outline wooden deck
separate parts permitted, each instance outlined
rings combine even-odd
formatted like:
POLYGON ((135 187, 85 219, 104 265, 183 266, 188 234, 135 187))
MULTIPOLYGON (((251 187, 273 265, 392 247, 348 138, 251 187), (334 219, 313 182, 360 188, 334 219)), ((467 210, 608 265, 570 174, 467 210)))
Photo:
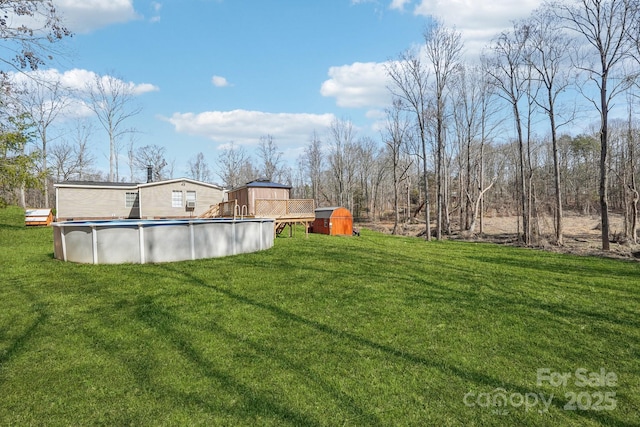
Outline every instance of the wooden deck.
POLYGON ((305 234, 307 234, 309 226, 315 219, 315 205, 313 199, 256 199, 255 206, 251 208, 245 205, 239 205, 237 200, 233 200, 213 206, 200 217, 210 217, 245 218, 255 217, 258 218, 274 218, 274 234, 279 235, 289 225, 290 231, 289 233, 292 237, 294 224, 302 224, 305 228, 305 234))

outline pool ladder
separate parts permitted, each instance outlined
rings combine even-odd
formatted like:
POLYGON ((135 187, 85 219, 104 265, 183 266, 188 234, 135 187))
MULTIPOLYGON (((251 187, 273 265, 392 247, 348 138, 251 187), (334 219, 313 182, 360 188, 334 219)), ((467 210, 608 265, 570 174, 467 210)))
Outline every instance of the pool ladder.
POLYGON ((241 206, 236 203, 235 207, 234 208, 234 221, 239 215, 240 219, 244 219, 245 216, 248 216, 248 209, 247 205, 243 205, 241 206))

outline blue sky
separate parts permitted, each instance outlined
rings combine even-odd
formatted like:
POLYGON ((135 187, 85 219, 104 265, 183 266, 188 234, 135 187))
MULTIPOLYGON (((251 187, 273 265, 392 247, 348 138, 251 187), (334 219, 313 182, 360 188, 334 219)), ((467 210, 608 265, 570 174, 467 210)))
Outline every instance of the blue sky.
MULTIPOLYGON (((314 130, 325 141, 327 127, 334 118, 351 119, 359 136, 379 137, 375 126, 389 102, 384 63, 410 47, 423 42, 422 33, 431 16, 436 16, 462 32, 470 58, 496 33, 509 26, 511 21, 525 16, 540 3, 536 0, 504 0, 497 2, 465 0, 301 0, 53 0, 75 34, 63 44, 67 54, 51 65, 50 74, 61 76, 69 85, 79 87, 95 73, 113 75, 133 85, 137 91, 135 102, 143 111, 126 125, 137 128, 136 146, 153 144, 166 147, 167 159, 175 162, 174 177, 186 176, 188 159, 202 151, 213 172, 220 149, 232 142, 252 154, 261 136, 271 135, 289 164, 293 164, 308 143, 314 130)), ((96 127, 90 141, 100 169, 108 170, 108 139, 103 129, 96 127)), ((57 124, 59 135, 72 121, 68 119, 57 124)), ((128 175, 122 159, 120 176, 128 175)))

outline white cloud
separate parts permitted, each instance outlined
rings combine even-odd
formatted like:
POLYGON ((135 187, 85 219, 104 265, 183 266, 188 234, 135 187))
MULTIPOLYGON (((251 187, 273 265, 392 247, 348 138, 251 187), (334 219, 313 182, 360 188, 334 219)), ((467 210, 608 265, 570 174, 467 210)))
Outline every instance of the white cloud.
MULTIPOLYGON (((96 80, 98 74, 92 71, 81 69, 74 69, 66 71, 62 73, 55 69, 49 69, 44 71, 36 71, 46 80, 54 81, 58 80, 66 87, 72 90, 83 92, 92 86, 96 80)), ((141 95, 150 92, 159 91, 158 87, 149 83, 142 83, 126 82, 118 78, 115 79, 124 84, 131 90, 134 95, 141 95)), ((103 74, 100 78, 105 81, 111 77, 103 74)))
POLYGON ((508 26, 510 21, 527 15, 542 4, 542 0, 502 0, 498 2, 492 2, 472 0, 449 0, 445 2, 438 0, 423 0, 413 9, 416 15, 441 17, 448 25, 454 25, 460 28, 495 28, 500 29, 508 26))
POLYGON ((154 15, 148 20, 153 23, 160 22, 161 18, 160 16, 160 12, 162 8, 162 4, 155 1, 151 3, 151 7, 153 11, 154 15))
POLYGON ((404 11, 404 7, 412 1, 410 0, 392 0, 390 5, 389 8, 393 10, 396 9, 394 10, 404 11))
MULTIPOLYGON (((541 6, 543 0, 511 0, 489 1, 467 0, 449 0, 445 2, 441 0, 422 0, 414 7, 414 15, 431 16, 441 19, 445 25, 456 28, 462 35, 467 51, 472 55, 478 55, 483 47, 487 45, 491 39, 505 29, 510 27, 513 21, 526 17, 535 9, 541 6)), ((392 4, 398 2, 403 0, 392 0, 392 4)))
MULTIPOLYGON (((461 33, 465 46, 466 53, 472 61, 476 60, 484 47, 499 33, 512 25, 512 21, 528 16, 533 10, 541 5, 542 0, 502 0, 498 2, 491 2, 472 0, 450 0, 446 2, 439 0, 390 0, 389 9, 401 11, 413 4, 413 14, 423 16, 432 16, 442 20, 446 26, 454 28, 461 33)), ((329 78, 321 85, 321 94, 326 97, 335 97, 337 106, 351 108, 378 108, 390 105, 391 96, 387 88, 389 83, 384 63, 363 63, 357 62, 349 65, 335 66, 329 69, 329 78)), ((420 41, 420 34, 416 33, 416 39, 420 41)), ((354 0, 353 4, 363 2, 354 0)))
MULTIPOLYGON (((62 73, 56 69, 52 68, 50 69, 33 71, 25 73, 10 73, 10 77, 14 82, 30 84, 37 81, 46 82, 59 82, 65 88, 70 91, 69 97, 70 99, 68 110, 63 115, 67 117, 84 117, 92 115, 82 98, 84 93, 94 85, 97 75, 95 72, 83 69, 74 69, 66 71, 62 73)), ((117 79, 124 84, 130 89, 134 96, 138 96, 148 92, 159 91, 158 87, 152 84, 146 83, 141 83, 127 82, 117 79)), ((105 80, 110 77, 105 75, 100 78, 105 80)))
POLYGON ((109 25, 126 22, 140 18, 134 9, 133 0, 54 0, 54 4, 61 15, 66 26, 75 32, 84 33, 92 31, 109 25))
POLYGON ((272 135, 280 148, 285 150, 288 146, 305 144, 314 130, 319 132, 328 127, 335 118, 334 114, 315 114, 271 113, 257 111, 239 110, 231 111, 213 111, 198 113, 175 113, 169 118, 164 119, 174 126, 176 132, 196 136, 204 137, 222 144, 232 142, 241 145, 257 145, 261 136, 272 135))
POLYGON ((337 105, 342 107, 357 108, 369 108, 387 106, 390 102, 391 97, 387 89, 388 79, 384 63, 377 63, 373 62, 363 63, 357 62, 353 64, 333 67, 329 68, 330 79, 325 81, 322 85, 320 91, 323 96, 328 97, 335 97, 337 105))
POLYGON ((137 84, 132 82, 128 82, 128 86, 131 88, 134 95, 141 95, 145 93, 160 91, 158 86, 148 83, 141 83, 137 84))
POLYGON ((211 80, 214 86, 219 87, 225 87, 230 86, 230 85, 226 78, 221 76, 214 75, 211 80))

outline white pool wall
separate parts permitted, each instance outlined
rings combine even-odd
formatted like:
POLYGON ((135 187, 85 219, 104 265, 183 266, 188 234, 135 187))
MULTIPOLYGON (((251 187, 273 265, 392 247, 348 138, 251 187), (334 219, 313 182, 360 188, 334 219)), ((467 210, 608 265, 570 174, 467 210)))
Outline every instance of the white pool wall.
POLYGON ((245 219, 126 220, 102 221, 76 221, 53 223, 54 237, 54 255, 57 259, 80 263, 107 264, 134 263, 156 263, 219 257, 259 251, 274 247, 274 220, 267 218, 245 219))

